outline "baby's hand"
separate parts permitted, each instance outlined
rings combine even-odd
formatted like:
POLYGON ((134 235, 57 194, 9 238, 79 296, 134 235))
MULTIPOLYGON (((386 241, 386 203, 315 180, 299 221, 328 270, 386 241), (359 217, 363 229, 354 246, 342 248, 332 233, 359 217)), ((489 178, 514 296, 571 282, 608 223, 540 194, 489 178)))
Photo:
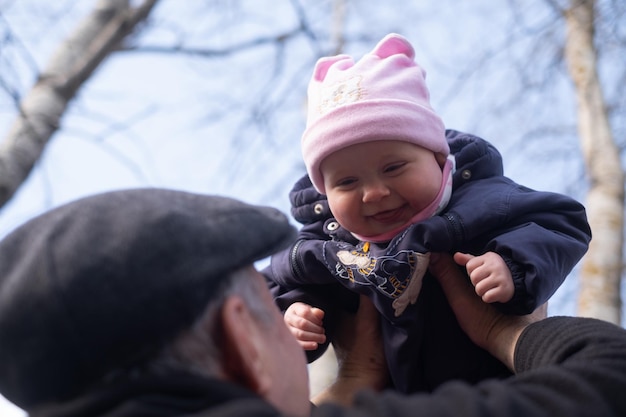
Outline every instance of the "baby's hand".
POLYGON ((301 302, 297 302, 290 305, 284 313, 284 322, 295 337, 304 350, 313 350, 317 349, 319 344, 326 341, 325 331, 322 325, 324 314, 323 310, 311 306, 301 302))
POLYGON ((514 288, 513 279, 510 270, 501 256, 494 252, 488 252, 483 255, 477 256, 457 252, 454 256, 455 263, 465 267, 476 292, 482 299, 485 303, 502 302, 502 303, 510 301, 514 294, 514 288))

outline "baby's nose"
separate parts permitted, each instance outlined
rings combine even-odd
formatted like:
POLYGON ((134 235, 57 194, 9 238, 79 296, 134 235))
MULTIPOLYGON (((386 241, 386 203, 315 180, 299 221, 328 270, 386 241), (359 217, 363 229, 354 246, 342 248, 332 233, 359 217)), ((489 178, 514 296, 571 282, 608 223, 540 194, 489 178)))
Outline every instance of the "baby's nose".
POLYGON ((389 195, 390 191, 388 187, 383 183, 379 182, 369 184, 363 188, 363 197, 362 199, 364 203, 376 202, 389 195))

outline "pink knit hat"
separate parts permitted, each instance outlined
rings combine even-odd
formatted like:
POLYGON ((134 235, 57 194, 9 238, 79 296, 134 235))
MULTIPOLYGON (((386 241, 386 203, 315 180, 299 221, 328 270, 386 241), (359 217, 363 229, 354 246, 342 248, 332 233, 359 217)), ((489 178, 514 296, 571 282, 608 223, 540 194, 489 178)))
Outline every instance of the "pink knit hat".
POLYGON ((379 140, 398 140, 410 142, 446 156, 450 153, 445 136, 445 128, 443 122, 430 106, 428 89, 425 84, 425 71, 414 62, 415 50, 404 37, 393 33, 384 37, 371 52, 355 63, 352 57, 343 55, 322 58, 317 61, 308 89, 308 112, 307 125, 302 138, 302 153, 311 181, 319 192, 325 193, 324 181, 320 169, 321 161, 332 153, 350 145, 379 140))

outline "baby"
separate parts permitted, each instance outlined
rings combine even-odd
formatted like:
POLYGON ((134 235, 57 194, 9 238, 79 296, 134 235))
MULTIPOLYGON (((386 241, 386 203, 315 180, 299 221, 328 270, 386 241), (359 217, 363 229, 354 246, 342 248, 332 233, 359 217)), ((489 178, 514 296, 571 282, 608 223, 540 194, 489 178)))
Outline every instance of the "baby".
POLYGON ((586 251, 591 236, 583 205, 564 195, 530 190, 503 176, 502 159, 495 148, 480 138, 444 128, 443 122, 430 106, 424 71, 414 62, 414 51, 408 40, 396 34, 387 35, 373 50, 356 63, 347 54, 319 59, 308 89, 309 107, 307 126, 302 138, 302 151, 308 174, 297 183, 291 193, 292 215, 304 225, 293 247, 272 257, 270 266, 264 271, 279 307, 285 311, 284 320, 312 360, 322 353, 334 332, 334 318, 340 311, 355 311, 359 293, 369 296, 381 314, 386 357, 394 387, 403 392, 429 390, 450 379, 476 380, 509 375, 509 371, 470 341, 457 324, 437 283, 427 275, 430 252, 455 252, 455 261, 465 268, 478 296, 509 314, 527 314, 548 300, 586 251))

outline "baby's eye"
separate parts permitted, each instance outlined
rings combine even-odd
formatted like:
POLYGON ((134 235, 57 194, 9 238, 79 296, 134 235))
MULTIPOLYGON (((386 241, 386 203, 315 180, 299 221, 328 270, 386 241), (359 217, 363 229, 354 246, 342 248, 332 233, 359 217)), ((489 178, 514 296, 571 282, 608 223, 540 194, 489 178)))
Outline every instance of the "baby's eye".
POLYGON ((336 187, 344 187, 342 188, 348 187, 353 184, 357 182, 356 178, 345 178, 336 182, 336 187))
POLYGON ((397 162, 399 163, 395 163, 387 165, 384 169, 384 173, 385 171, 387 173, 395 171, 403 167, 406 164, 403 162, 397 162))

